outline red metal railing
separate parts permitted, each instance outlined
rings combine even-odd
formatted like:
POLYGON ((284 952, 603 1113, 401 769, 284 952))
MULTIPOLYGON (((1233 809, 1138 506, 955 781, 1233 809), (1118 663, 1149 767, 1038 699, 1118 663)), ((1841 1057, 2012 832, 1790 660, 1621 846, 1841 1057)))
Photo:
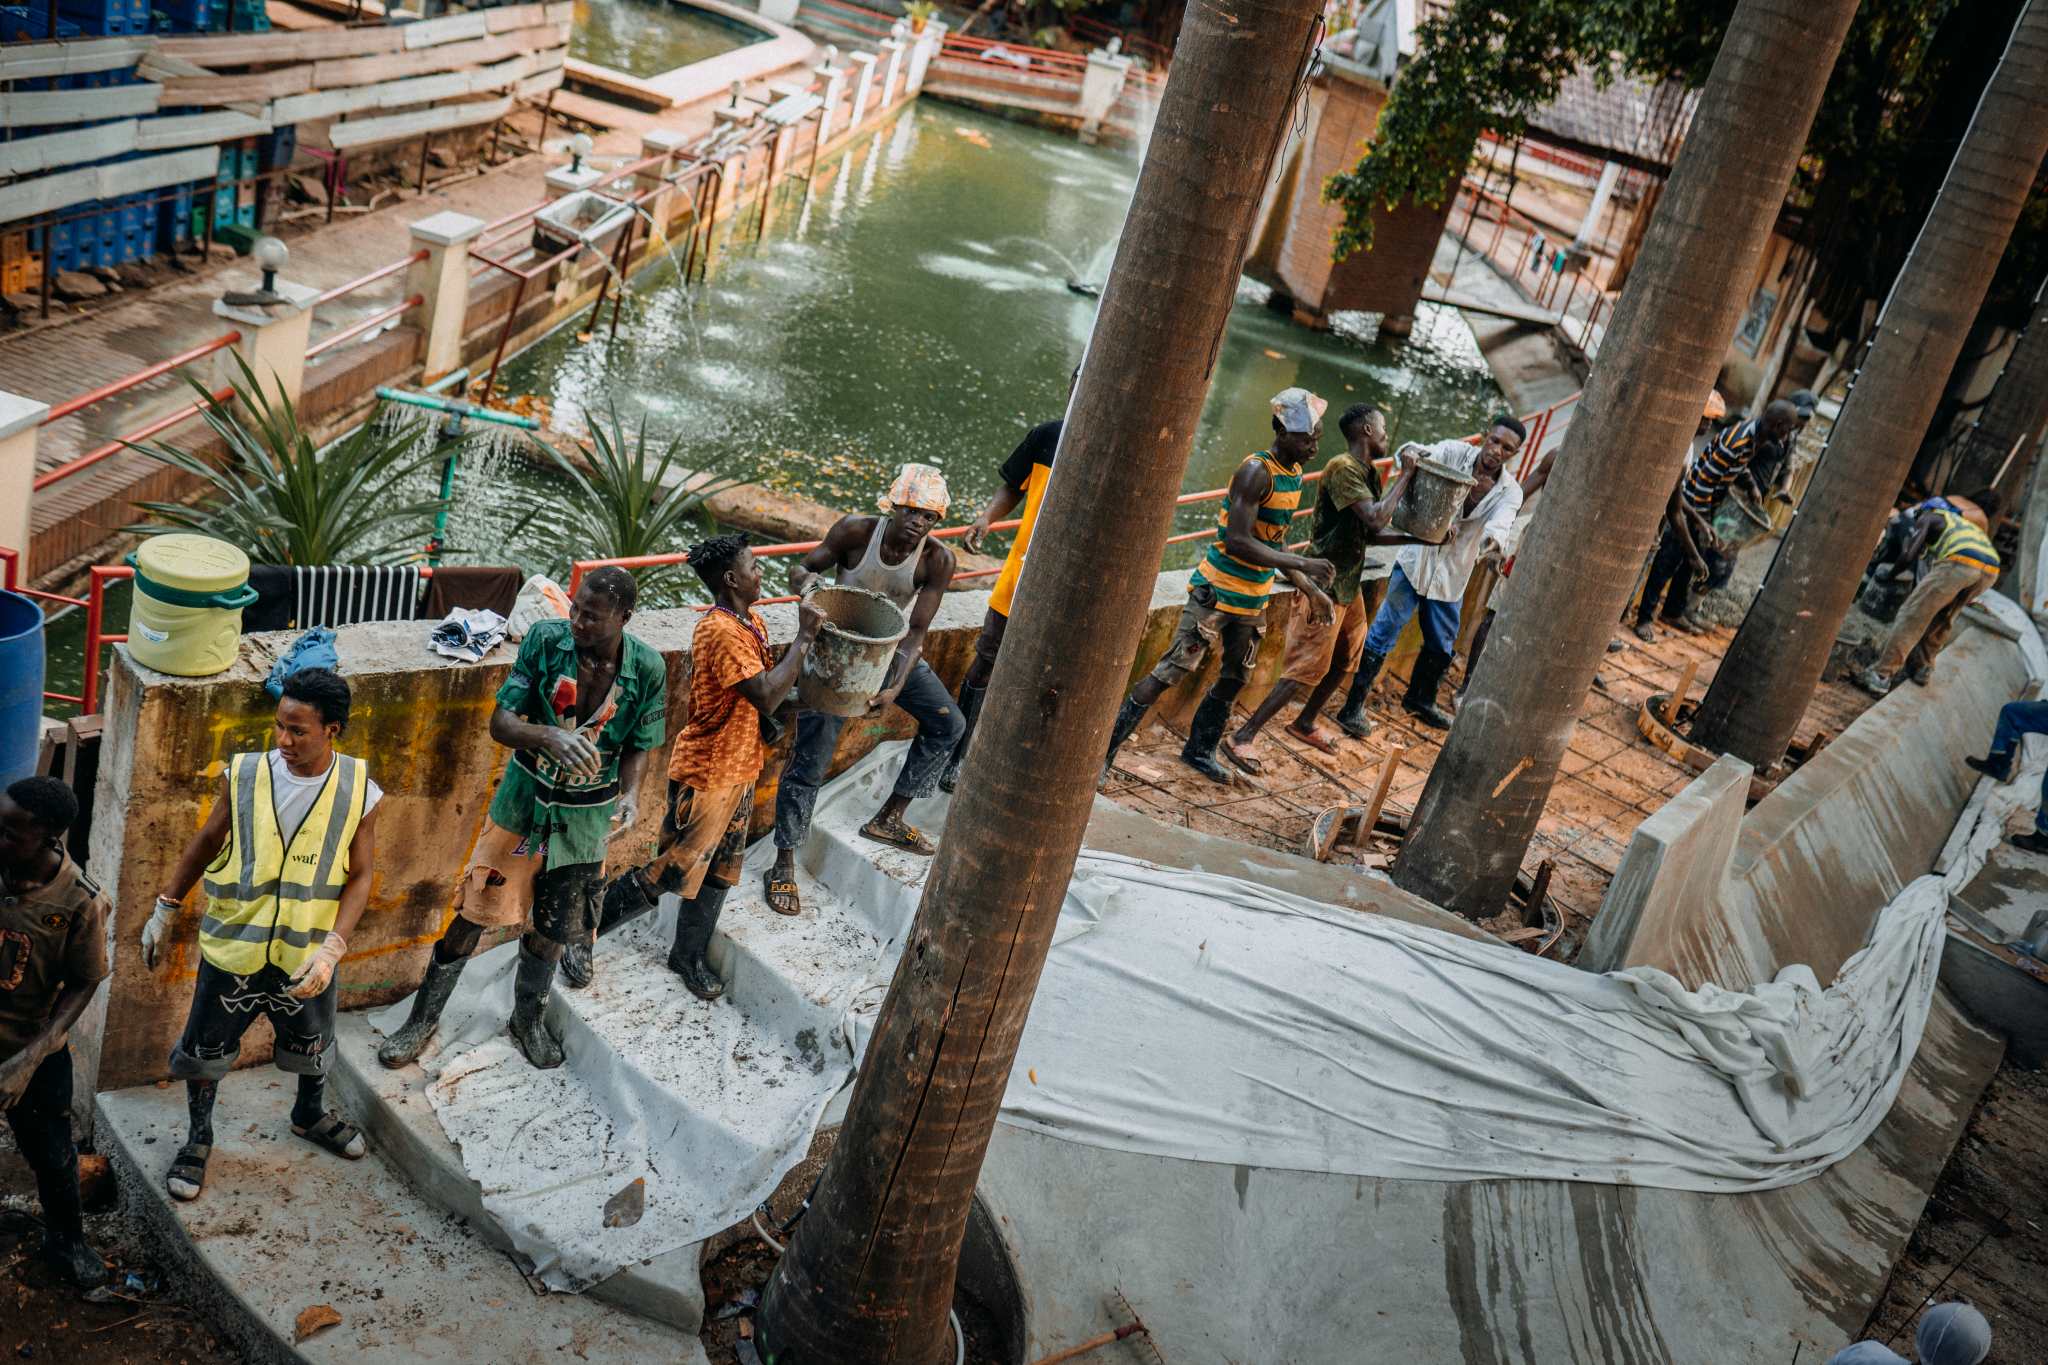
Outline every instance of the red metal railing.
POLYGON ((1537 307, 1557 309, 1557 328, 1590 359, 1597 351, 1604 321, 1610 316, 1613 301, 1585 270, 1563 270, 1570 239, 1520 212, 1484 187, 1468 179, 1462 183, 1450 220, 1455 223, 1461 208, 1465 216, 1462 234, 1467 247, 1482 254, 1537 307))
MULTIPOLYGON (((127 449, 129 444, 146 440, 200 413, 206 405, 197 402, 187 405, 69 461, 35 478, 32 488, 38 492, 127 449)), ((223 386, 211 392, 216 401, 226 402, 234 395, 231 387, 223 386)))
POLYGON ((232 345, 241 339, 240 331, 232 330, 216 338, 130 374, 121 379, 86 392, 51 407, 40 425, 46 425, 73 415, 86 408, 232 345))
POLYGON ((944 57, 986 65, 992 68, 1068 82, 1079 81, 1084 77, 1088 60, 1085 55, 1023 44, 947 33, 943 40, 940 54, 944 57))
POLYGON ((364 333, 377 328, 408 311, 423 305, 423 296, 414 294, 400 302, 363 318, 330 334, 308 348, 305 354, 307 359, 311 359, 364 333))
POLYGON ((316 308, 320 305, 337 299, 365 286, 390 276, 428 259, 429 253, 424 247, 407 256, 354 279, 335 286, 316 296, 311 306, 316 308))
POLYGON ((1170 50, 1154 40, 1127 32, 1105 21, 1085 15, 1075 14, 1066 19, 1067 31, 1081 40, 1099 45, 1106 45, 1112 38, 1120 40, 1120 49, 1122 53, 1141 57, 1156 67, 1164 68, 1170 59, 1170 50))

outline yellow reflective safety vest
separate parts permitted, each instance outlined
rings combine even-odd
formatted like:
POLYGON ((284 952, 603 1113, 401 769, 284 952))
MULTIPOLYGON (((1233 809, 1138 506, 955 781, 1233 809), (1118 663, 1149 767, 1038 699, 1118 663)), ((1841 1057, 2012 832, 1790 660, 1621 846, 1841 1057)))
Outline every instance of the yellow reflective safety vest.
POLYGON ((222 852, 206 870, 202 882, 209 899, 198 936, 203 957, 218 969, 238 975, 253 975, 270 963, 294 975, 332 931, 349 869, 348 850, 362 818, 369 785, 363 761, 337 753, 319 797, 286 848, 278 825, 266 753, 235 754, 229 765, 230 836, 222 852))

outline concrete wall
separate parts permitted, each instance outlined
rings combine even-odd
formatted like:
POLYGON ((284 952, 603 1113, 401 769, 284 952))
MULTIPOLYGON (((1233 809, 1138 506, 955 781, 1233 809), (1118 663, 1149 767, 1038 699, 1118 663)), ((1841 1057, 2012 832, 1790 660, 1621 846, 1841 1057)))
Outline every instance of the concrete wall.
POLYGON ((1741 793, 1718 764, 1638 829, 1595 922, 1584 967, 1651 965, 1671 972, 1691 987, 1709 981, 1737 990, 1770 979, 1788 963, 1808 963, 1824 982, 1866 941, 1875 912, 1910 881, 1929 870, 1975 783, 1961 759, 1985 746, 2000 706, 2020 693, 2029 678, 2016 643, 1993 631, 1969 624, 1943 654, 1929 687, 1903 686, 1873 707, 1743 817, 1730 849, 1727 830, 1741 793))
MULTIPOLYGON (((294 635, 286 632, 245 636, 239 661, 226 673, 199 679, 174 678, 137 666, 124 648, 114 650, 89 867, 114 899, 113 974, 101 1023, 81 1029, 82 1094, 163 1078, 168 1051, 182 1026, 196 969, 197 891, 190 897, 169 962, 154 975, 142 968, 137 942, 157 888, 210 808, 226 758, 235 752, 267 746, 273 708, 260 683, 294 635)), ((386 797, 378 818, 378 869, 369 910, 341 970, 345 1009, 390 1001, 413 989, 430 948, 453 915, 456 881, 479 831, 507 755, 487 734, 488 719, 515 650, 507 645, 476 665, 458 665, 427 650, 425 622, 348 626, 337 633, 341 667, 355 689, 354 717, 340 747, 367 760, 386 797)), ((926 658, 955 689, 971 662, 987 600, 986 592, 950 593, 927 639, 926 658)), ((641 612, 629 628, 662 652, 669 665, 669 734, 685 719, 691 640, 700 612, 686 609, 641 612)), ((1186 572, 1160 575, 1147 629, 1132 665, 1135 678, 1163 652, 1185 598, 1186 572)), ((909 737, 914 726, 894 709, 881 718, 856 718, 843 729, 832 771, 842 770, 884 739, 909 737)), ((650 763, 640 828, 618 845, 627 857, 651 853, 665 788, 665 761, 650 763)), ((1170 693, 1157 710, 1168 723, 1185 721, 1214 667, 1170 693)), ((772 755, 756 795, 755 834, 771 824, 775 782, 786 753, 772 755)), ((1271 630, 1262 652, 1257 688, 1277 677, 1285 631, 1271 630)), ((794 634, 792 609, 764 610, 778 645, 794 634)), ((259 1024, 244 1051, 245 1065, 268 1057, 267 1031, 259 1024)), ((1289 605, 1284 596, 1270 610, 1282 621, 1289 605)))

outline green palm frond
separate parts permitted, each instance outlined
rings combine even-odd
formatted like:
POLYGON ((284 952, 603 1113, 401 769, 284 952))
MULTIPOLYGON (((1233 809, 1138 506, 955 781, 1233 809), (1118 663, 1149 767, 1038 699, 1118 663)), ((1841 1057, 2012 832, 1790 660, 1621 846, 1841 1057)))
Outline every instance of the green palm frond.
POLYGON ((442 501, 408 495, 407 485, 444 456, 431 446, 415 451, 416 432, 380 422, 381 408, 349 435, 322 449, 303 429, 293 403, 267 389, 238 353, 239 378, 231 380, 232 396, 223 402, 189 374, 185 378, 201 399, 200 417, 227 454, 218 464, 163 442, 124 444, 194 478, 208 490, 195 504, 144 503, 153 520, 123 529, 148 535, 179 529, 201 532, 239 546, 257 563, 294 565, 395 563, 416 557, 442 501))
MULTIPOLYGON (((702 468, 681 464, 683 439, 651 437, 644 415, 630 437, 614 405, 603 420, 590 422, 590 450, 586 461, 572 460, 547 442, 538 442, 570 483, 572 492, 566 503, 550 509, 571 540, 564 548, 568 558, 626 558, 680 551, 690 538, 693 520, 707 499, 727 489, 757 480, 758 473, 751 462, 737 457, 719 458, 702 468)), ((658 566, 641 574, 643 581, 662 576, 670 566, 658 566)))

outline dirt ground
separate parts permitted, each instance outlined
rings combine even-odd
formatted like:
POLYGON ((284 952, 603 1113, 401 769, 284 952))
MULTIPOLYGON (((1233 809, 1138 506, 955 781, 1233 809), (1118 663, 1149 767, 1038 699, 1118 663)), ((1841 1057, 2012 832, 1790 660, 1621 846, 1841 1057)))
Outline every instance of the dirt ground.
POLYGON ((1937 1184, 1866 1332, 1912 1360, 1911 1328, 1926 1303, 1962 1300, 1978 1307, 1993 1325, 1995 1343, 1986 1365, 2038 1365, 2048 1354, 2048 1202, 2048 1073, 2022 1071, 2007 1064, 1998 1072, 1937 1184))
POLYGON ((87 1234, 94 1247, 115 1266, 117 1297, 91 1303, 53 1277, 35 1255, 40 1237, 33 1178, 5 1126, 0 1124, 0 1359, 53 1362, 57 1365, 125 1365, 142 1362, 174 1362, 178 1365, 232 1365, 236 1358, 208 1328, 160 1287, 139 1292, 120 1285, 124 1272, 133 1272, 145 1283, 154 1283, 158 1272, 143 1248, 127 1234, 120 1218, 111 1211, 87 1212, 87 1234))

